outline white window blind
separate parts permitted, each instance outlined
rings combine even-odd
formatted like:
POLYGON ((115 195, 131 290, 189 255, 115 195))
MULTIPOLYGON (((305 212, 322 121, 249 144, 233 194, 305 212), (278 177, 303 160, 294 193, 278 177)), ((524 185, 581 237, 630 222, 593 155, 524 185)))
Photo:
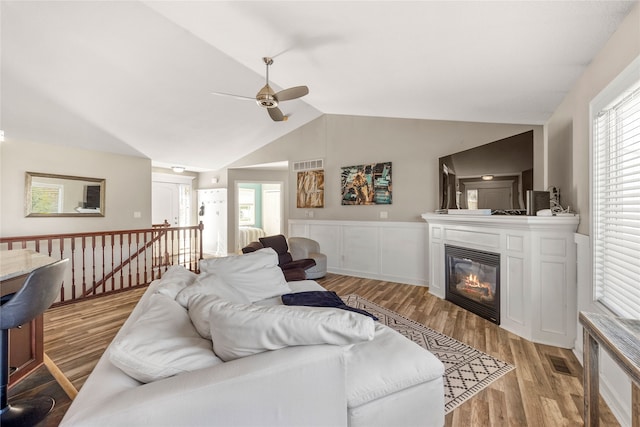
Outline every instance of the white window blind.
POLYGON ((624 91, 622 96, 598 111, 593 119, 592 176, 592 200, 594 272, 595 298, 616 314, 623 317, 640 318, 640 86, 637 81, 632 88, 624 91))

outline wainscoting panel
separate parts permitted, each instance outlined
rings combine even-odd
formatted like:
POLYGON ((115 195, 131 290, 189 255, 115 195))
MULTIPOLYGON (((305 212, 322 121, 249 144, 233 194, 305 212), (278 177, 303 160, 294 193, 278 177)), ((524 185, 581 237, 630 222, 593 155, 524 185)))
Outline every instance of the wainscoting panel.
POLYGON ((429 292, 442 299, 446 299, 445 278, 445 264, 444 245, 439 242, 437 243, 432 243, 430 247, 430 257, 428 261, 430 265, 426 267, 430 273, 429 278, 429 292))
POLYGON ((327 255, 328 271, 334 273, 418 285, 427 285, 428 272, 425 260, 427 259, 427 224, 420 222, 345 221, 313 220, 289 220, 289 237, 307 237, 318 241, 322 252, 327 255))
MULTIPOLYGON (((305 225, 298 224, 297 227, 303 229, 292 235, 290 230, 289 236, 305 236, 319 242, 320 247, 322 252, 326 254, 337 254, 341 252, 341 245, 342 237, 340 228, 335 227, 328 225, 319 225, 312 227, 308 227, 305 225)), ((327 267, 330 272, 340 268, 341 260, 336 256, 331 256, 327 255, 327 267)))
POLYGON ((542 256, 553 256, 566 257, 566 243, 565 239, 557 238, 552 238, 546 237, 541 239, 540 243, 541 247, 540 252, 542 256))
POLYGON ((464 247, 469 247, 469 245, 479 247, 486 248, 486 250, 495 252, 500 249, 500 235, 495 233, 487 233, 475 230, 471 230, 465 227, 460 227, 456 228, 449 228, 445 229, 445 240, 454 244, 458 241, 464 247))
POLYGON ((565 278, 567 277, 566 266, 564 262, 548 262, 542 261, 540 267, 540 273, 541 281, 540 285, 541 295, 541 300, 545 302, 545 307, 541 307, 540 318, 540 331, 544 333, 550 333, 554 336, 558 334, 569 334, 567 326, 567 293, 565 283, 565 278))
POLYGON ((525 299, 526 292, 524 288, 524 260, 520 257, 510 256, 506 256, 506 269, 504 270, 507 277, 506 283, 510 283, 510 286, 501 286, 501 292, 503 293, 502 300, 506 309, 504 316, 515 325, 525 326, 525 322, 527 307, 525 299))
POLYGON ((421 278, 424 280, 427 276, 425 247, 427 242, 426 233, 426 225, 420 230, 412 226, 393 226, 380 229, 380 246, 379 250, 380 256, 381 275, 388 277, 411 277, 415 279, 421 278), (424 257, 418 260, 414 256, 419 253, 424 257), (416 234, 422 234, 424 238, 419 238, 416 234), (398 256, 398 249, 399 247, 401 256, 398 256))
POLYGON ((377 276, 380 272, 381 267, 379 263, 379 238, 377 228, 353 225, 342 227, 343 240, 342 238, 341 264, 342 269, 351 275, 360 276, 364 274, 373 274, 377 276))
POLYGON ((507 245, 506 249, 509 251, 514 252, 523 252, 524 250, 524 237, 521 235, 516 235, 508 234, 507 237, 507 245))

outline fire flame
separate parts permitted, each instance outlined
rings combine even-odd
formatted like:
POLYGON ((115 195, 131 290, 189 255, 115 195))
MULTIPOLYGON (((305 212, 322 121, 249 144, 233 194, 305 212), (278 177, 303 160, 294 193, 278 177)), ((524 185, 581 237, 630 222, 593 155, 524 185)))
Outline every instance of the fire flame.
POLYGON ((493 293, 490 284, 486 282, 481 282, 478 277, 478 276, 473 274, 469 274, 464 280, 464 286, 471 292, 478 291, 482 291, 489 298, 493 298, 493 293))

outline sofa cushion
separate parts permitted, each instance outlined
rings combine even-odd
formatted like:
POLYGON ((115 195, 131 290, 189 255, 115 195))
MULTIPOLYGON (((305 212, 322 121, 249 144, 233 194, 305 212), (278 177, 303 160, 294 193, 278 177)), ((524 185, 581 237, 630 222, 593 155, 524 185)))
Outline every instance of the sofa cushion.
POLYGON ((441 361, 431 353, 409 339, 387 326, 376 323, 375 338, 371 341, 356 344, 348 349, 346 353, 347 397, 347 407, 353 408, 406 389, 418 384, 441 378, 444 373, 444 367, 441 361))
POLYGON ((258 353, 290 346, 327 344, 345 345, 372 339, 374 334, 374 323, 371 318, 355 313, 332 308, 322 308, 234 304, 229 302, 220 302, 211 310, 210 324, 214 353, 224 361, 228 361, 258 353))
POLYGON ((166 270, 159 280, 160 282, 156 288, 156 293, 164 294, 174 299, 181 290, 194 283, 198 276, 197 274, 180 265, 173 265, 166 270))
POLYGON ((278 266, 278 256, 272 248, 264 248, 248 254, 201 260, 200 265, 201 275, 214 272, 226 282, 242 293, 252 302, 279 295, 289 293, 290 289, 287 285, 283 272, 278 266))
POLYGON ((260 249, 264 248, 264 246, 259 242, 250 242, 247 246, 243 247, 242 250, 243 254, 245 254, 253 252, 260 249))
POLYGON ((196 295, 216 295, 222 299, 238 303, 250 303, 249 299, 238 289, 230 285, 216 273, 201 273, 192 285, 186 287, 179 292, 175 298, 177 302, 185 308, 189 308, 189 302, 190 298, 196 295))
POLYGON ((265 247, 268 247, 274 249, 278 255, 278 265, 282 266, 289 263, 293 260, 292 256, 289 252, 288 244, 284 235, 280 234, 280 235, 261 237, 259 239, 260 243, 265 247))
POLYGON ((211 310, 216 308, 219 303, 227 301, 214 294, 196 294, 189 299, 188 313, 192 323, 199 335, 204 338, 211 340, 212 338, 210 327, 210 322, 211 310))
POLYGON ((261 244, 265 247, 269 247, 275 250, 278 255, 284 254, 289 251, 288 246, 286 239, 284 235, 280 234, 280 235, 269 236, 265 237, 260 237, 259 240, 261 244))
POLYGON ((146 310, 133 325, 117 335, 109 348, 109 358, 112 363, 133 378, 143 383, 147 383, 182 373, 213 366, 222 362, 213 352, 209 341, 199 335, 192 324, 186 310, 170 297, 158 293, 151 295, 146 305, 146 310))

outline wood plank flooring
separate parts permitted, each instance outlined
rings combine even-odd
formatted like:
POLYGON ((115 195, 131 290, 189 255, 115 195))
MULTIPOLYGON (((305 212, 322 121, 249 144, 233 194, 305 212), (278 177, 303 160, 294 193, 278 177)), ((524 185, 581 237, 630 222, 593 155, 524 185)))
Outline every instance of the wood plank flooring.
POLYGON ((56 307, 45 312, 44 319, 44 351, 77 390, 79 390, 106 348, 129 315, 146 288, 146 286, 107 296, 98 297, 77 303, 56 307))
MULTIPOLYGON (((429 288, 375 280, 328 274, 326 278, 317 280, 322 286, 341 295, 356 294, 514 365, 516 369, 506 374, 446 416, 446 426, 583 426, 582 410, 583 398, 581 365, 570 350, 532 343, 506 331, 498 326, 428 293, 429 288)), ((45 314, 45 351, 76 388, 80 389, 99 358, 145 289, 141 288, 131 291, 52 309, 45 314)), ((601 426, 613 426, 620 425, 601 398, 601 426)))

